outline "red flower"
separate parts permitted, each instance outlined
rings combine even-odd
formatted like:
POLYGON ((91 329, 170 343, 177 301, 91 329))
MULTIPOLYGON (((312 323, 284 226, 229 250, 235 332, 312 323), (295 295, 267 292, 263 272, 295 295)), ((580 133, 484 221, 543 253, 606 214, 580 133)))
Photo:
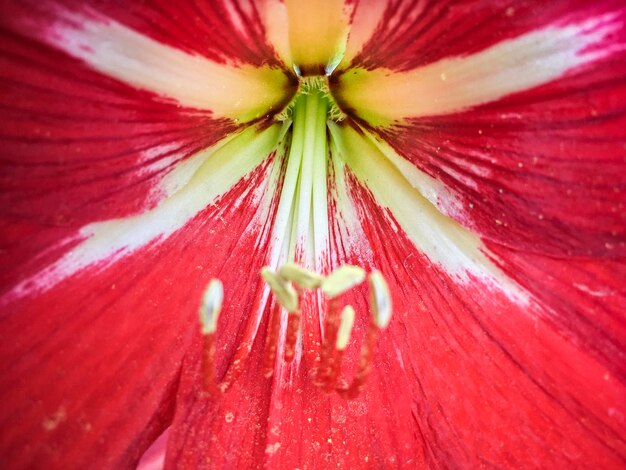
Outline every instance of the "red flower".
POLYGON ((626 9, 621 1, 398 1, 277 0, 190 2, 32 1, 5 1, 0 8, 2 114, 0 328, 2 343, 0 462, 8 468, 133 468, 156 439, 143 461, 162 458, 169 468, 335 468, 390 467, 621 468, 626 460, 626 263, 626 9), (333 297, 339 281, 328 275, 343 265, 354 265, 355 283, 369 274, 375 296, 368 300, 366 282, 333 297), (309 290, 297 278, 295 263, 312 271, 309 290))

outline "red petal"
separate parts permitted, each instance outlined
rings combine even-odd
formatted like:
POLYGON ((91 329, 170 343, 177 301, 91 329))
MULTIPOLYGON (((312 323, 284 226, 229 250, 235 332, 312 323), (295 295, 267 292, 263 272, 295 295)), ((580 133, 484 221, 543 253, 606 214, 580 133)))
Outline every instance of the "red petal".
MULTIPOLYGON (((597 259, 556 258, 512 249, 489 241, 475 252, 475 240, 450 220, 439 219, 419 194, 365 137, 346 126, 332 130, 336 150, 366 188, 351 178, 352 192, 376 265, 384 271, 392 286, 395 313, 389 333, 396 340, 391 348, 413 379, 408 379, 412 397, 423 407, 415 422, 427 443, 434 443, 428 457, 453 468, 468 460, 472 467, 484 464, 500 467, 539 466, 560 467, 592 462, 595 467, 618 467, 626 452, 624 364, 626 345, 619 333, 624 331, 625 294, 620 284, 624 269, 623 263, 597 259), (504 271, 499 273, 481 257, 486 254, 504 271)), ((367 259, 361 246, 356 252, 367 259)))
MULTIPOLYGON (((378 366, 384 369, 395 362, 395 370, 387 370, 382 379, 407 374, 414 408, 415 431, 425 450, 427 466, 551 467, 556 468, 587 466, 598 468, 616 468, 622 465, 626 451, 625 388, 623 372, 625 344, 612 327, 623 329, 624 297, 617 294, 591 306, 592 296, 572 296, 565 279, 579 268, 564 261, 543 261, 543 268, 565 268, 564 274, 532 271, 528 268, 536 259, 501 250, 497 253, 517 261, 527 272, 512 276, 533 292, 533 300, 525 305, 508 297, 491 284, 475 277, 463 282, 426 258, 388 222, 390 216, 378 208, 369 194, 355 183, 353 193, 377 265, 391 282, 395 311, 392 323, 381 344, 378 366), (562 328, 565 321, 568 328, 581 324, 587 327, 583 343, 562 328), (607 344, 608 355, 600 358, 596 352, 607 344)), ((619 283, 620 273, 608 274, 603 263, 590 261, 585 266, 588 278, 607 282, 607 290, 619 283)))
POLYGON ((410 127, 387 135, 388 141, 408 160, 452 189, 457 198, 452 209, 448 200, 437 201, 440 208, 486 238, 514 248, 560 256, 597 256, 620 257, 626 253, 626 211, 626 187, 624 183, 626 152, 622 144, 626 118, 626 87, 613 80, 613 74, 626 74, 623 61, 607 63, 592 72, 556 82, 550 85, 461 114, 415 120, 410 127))
MULTIPOLYGON (((249 269, 244 258, 232 258, 238 266, 227 263, 235 245, 251 252, 242 235, 259 208, 250 191, 259 191, 268 173, 258 170, 255 176, 242 181, 223 199, 232 204, 208 207, 167 240, 157 239, 111 267, 106 258, 48 288, 40 295, 18 299, 3 297, 2 335, 20 337, 0 347, 0 356, 13 367, 2 374, 2 398, 7 405, 0 419, 4 430, 0 442, 4 458, 15 466, 88 466, 97 460, 110 467, 123 468, 136 463, 146 448, 172 419, 172 395, 177 386, 179 369, 189 336, 198 327, 195 311, 206 280, 226 265, 236 272, 243 270, 256 274, 261 265, 249 269), (222 216, 235 221, 221 227, 222 216), (156 257, 158 266, 145 261, 156 257)), ((2 251, 9 268, 3 272, 3 291, 49 266, 64 253, 71 256, 84 234, 75 239, 77 230, 91 222, 132 216, 157 207, 164 200, 157 184, 186 158, 212 145, 235 127, 228 121, 211 118, 208 113, 169 104, 151 93, 141 92, 92 71, 83 64, 24 36, 42 31, 21 28, 20 18, 48 25, 37 5, 7 5, 7 28, 3 30, 2 79, 8 93, 2 95, 2 105, 9 109, 3 130, 6 152, 2 175, 3 230, 2 251)), ((248 245, 254 247, 257 238, 252 230, 248 245)))
POLYGON ((364 29, 358 37, 351 66, 369 69, 384 68, 395 70, 410 70, 449 57, 473 54, 497 43, 552 24, 562 22, 564 18, 576 22, 623 8, 623 3, 618 0, 598 2, 586 0, 542 2, 534 0, 521 3, 514 0, 504 0, 496 2, 486 2, 482 0, 467 0, 461 1, 449 0, 424 2, 415 0, 388 1, 360 0, 357 5, 354 22, 357 29, 364 29))
POLYGON ((157 41, 191 53, 202 55, 218 62, 224 62, 230 59, 257 66, 268 65, 279 67, 281 65, 266 37, 260 11, 263 1, 249 2, 246 6, 223 0, 214 0, 208 3, 188 2, 173 3, 163 0, 129 3, 117 1, 96 0, 90 1, 88 5, 79 0, 57 0, 45 3, 29 0, 14 2, 3 2, 3 21, 15 24, 16 18, 25 17, 29 19, 31 26, 36 24, 45 28, 57 14, 59 7, 71 12, 89 11, 93 13, 97 12, 157 41))
MULTIPOLYGON (((0 172, 2 225, 0 241, 3 270, 0 279, 4 291, 8 284, 32 271, 33 267, 24 264, 24 259, 31 259, 90 222, 126 216, 153 207, 163 195, 154 193, 155 186, 172 167, 202 149, 212 145, 234 126, 223 120, 215 120, 203 113, 155 101, 151 95, 130 88, 89 70, 83 65, 58 52, 30 42, 12 33, 3 32, 0 77, 1 89, 0 104, 4 107, 1 137, 3 142, 2 168, 0 172)), ((47 253, 42 261, 54 259, 59 253, 47 253)))
MULTIPOLYGON (((599 43, 587 50, 598 53, 594 60, 545 85, 502 98, 466 112, 410 119, 408 125, 381 133, 401 155, 452 190, 450 195, 442 191, 430 198, 441 210, 481 235, 495 262, 512 279, 529 291, 542 308, 537 314, 556 331, 605 367, 608 373, 624 380, 623 312, 626 304, 626 294, 620 282, 624 268, 621 260, 626 250, 625 188, 626 152, 622 144, 626 125, 626 88, 618 77, 626 76, 624 57, 626 31, 623 26, 624 9, 610 2, 599 6, 580 3, 569 11, 561 11, 565 5, 548 7, 547 15, 529 15, 517 6, 508 18, 496 15, 485 24, 493 24, 499 18, 499 28, 509 28, 503 37, 510 38, 532 28, 604 15, 614 19, 616 28, 599 43), (563 18, 550 15, 560 10, 563 18)), ((443 46, 438 41, 425 49, 423 56, 434 61, 461 52, 448 49, 444 34, 443 46)), ((482 42, 479 27, 471 37, 478 37, 462 53, 466 55, 498 42, 502 37, 488 30, 490 42, 482 42)), ((394 68, 408 68, 410 59, 407 51, 404 64, 385 64, 394 68)), ((415 55, 411 68, 424 63, 415 55)), ((418 14, 426 19, 433 11, 418 14)), ((375 51, 380 42, 369 44, 375 51)), ((421 31, 427 38, 431 28, 421 31)))
MULTIPOLYGON (((134 464, 173 417, 172 397, 177 387, 179 369, 190 334, 197 326, 195 311, 206 280, 222 266, 258 208, 253 197, 243 206, 209 207, 169 239, 145 246, 118 264, 107 267, 106 260, 77 273, 38 296, 11 301, 3 297, 2 332, 6 339, 0 349, 2 361, 13 365, 2 373, 2 398, 6 405, 0 419, 4 431, 0 440, 3 458, 14 466, 62 468, 91 465, 96 460, 109 467, 124 468, 134 464), (220 231, 212 221, 236 212, 236 221, 220 231), (146 264, 147 258, 160 261, 146 264)), ((2 133, 5 148, 2 176, 2 203, 3 293, 18 281, 40 272, 80 240, 75 240, 77 230, 91 222, 131 216, 153 208, 164 199, 156 186, 178 164, 211 145, 235 128, 229 121, 212 119, 207 113, 162 102, 152 94, 138 91, 90 70, 83 64, 25 37, 12 27, 2 32, 3 63, 0 74, 3 85, 2 104, 7 110, 2 133)), ((224 199, 230 202, 261 183, 265 172, 242 182, 224 199)))
MULTIPOLYGON (((380 209, 367 191, 349 175, 349 185, 360 223, 331 202, 333 256, 342 261, 383 269, 392 289, 394 314, 391 325, 381 336, 372 375, 361 396, 350 402, 332 393, 328 395, 313 385, 314 353, 288 365, 279 359, 272 379, 261 375, 269 310, 263 310, 264 316, 241 378, 223 396, 208 397, 202 389, 201 342, 198 335, 186 359, 165 466, 191 468, 267 466, 286 469, 306 464, 316 469, 336 465, 348 468, 398 466, 458 467, 488 465, 497 467, 546 466, 557 468, 587 465, 600 468, 619 467, 626 452, 623 406, 626 390, 619 378, 610 371, 623 362, 616 356, 607 365, 595 359, 592 348, 581 347, 562 334, 547 314, 560 300, 558 291, 525 304, 509 297, 496 286, 478 277, 460 280, 416 250, 387 212, 380 209), (350 226, 351 240, 342 238, 350 226)), ((362 288, 345 298, 358 312, 355 330, 342 373, 347 381, 354 371, 367 320, 367 307, 362 288)), ((236 307, 226 303, 228 323, 220 325, 220 338, 241 338, 244 320, 234 320, 240 307, 254 311, 253 322, 260 313, 249 293, 236 307)), ((320 336, 319 321, 314 310, 304 317, 302 352, 317 349, 320 336)), ((218 369, 223 372, 232 360, 233 346, 225 341, 218 369)), ((609 337, 598 332, 589 342, 599 345, 609 337)))
MULTIPOLYGON (((193 334, 198 331, 197 306, 207 280, 225 270, 240 279, 242 273, 256 273, 262 261, 249 256, 231 256, 236 247, 248 253, 253 252, 257 241, 259 198, 252 193, 262 194, 268 175, 265 165, 237 185, 216 205, 208 207, 183 228, 161 243, 147 246, 109 268, 90 267, 34 298, 24 298, 10 304, 2 319, 3 342, 0 353, 3 363, 12 365, 2 372, 0 395, 4 405, 0 420, 3 430, 0 442, 3 458, 16 467, 44 466, 49 468, 88 467, 95 461, 112 468, 128 468, 136 463, 145 450, 171 421, 173 410, 173 394, 177 388, 180 366, 193 334)), ((235 306, 238 292, 231 288, 226 300, 235 306)))
MULTIPOLYGON (((626 251, 626 187, 624 183, 626 153, 623 144, 626 121, 626 87, 622 78, 626 75, 626 30, 624 26, 625 10, 609 3, 601 6, 578 5, 561 18, 566 24, 591 13, 610 22, 611 32, 585 50, 592 60, 543 85, 506 96, 497 96, 489 103, 477 101, 474 108, 463 112, 450 108, 447 112, 411 118, 391 129, 379 131, 398 153, 452 190, 453 201, 443 197, 434 201, 442 210, 485 238, 513 248, 557 256, 591 256, 622 257, 626 251)), ((541 18, 541 24, 559 25, 554 15, 566 6, 560 2, 553 2, 548 9, 549 15, 531 15, 516 6, 514 15, 506 17, 503 10, 484 24, 498 26, 488 32, 493 41, 501 41, 497 31, 506 28, 519 33, 521 28, 535 27, 530 18, 541 18)), ((455 50, 448 50, 444 39, 442 47, 437 41, 423 50, 429 60, 438 59, 441 53, 456 54, 455 50)), ((482 26, 476 30, 466 54, 488 45, 481 39, 482 26)), ((442 85, 439 98, 445 99, 445 93, 455 94, 454 86, 464 87, 462 77, 447 88, 442 85)), ((529 64, 528 75, 532 75, 547 64, 540 61, 529 64)), ((424 34, 428 38, 429 29, 414 37, 417 43, 424 34)), ((435 29, 440 18, 434 17, 429 20, 435 29)), ((558 57, 547 57, 545 61, 558 61, 558 57)), ((484 6, 485 11, 492 11, 493 7, 484 6)), ((412 67, 423 63, 416 59, 412 67)), ((421 12, 427 19, 432 13, 421 12)), ((456 9, 442 9, 448 14, 456 9)))
MULTIPOLYGON (((186 356, 166 458, 166 468, 258 467, 293 468, 306 464, 316 468, 338 465, 354 468, 370 465, 392 465, 421 461, 422 450, 416 438, 413 421, 409 418, 415 407, 409 394, 410 389, 404 372, 398 373, 396 353, 385 355, 363 393, 356 400, 348 401, 334 393, 328 394, 315 385, 313 377, 320 345, 320 313, 314 308, 304 308, 302 336, 294 362, 285 363, 280 352, 272 378, 263 377, 263 366, 271 305, 264 302, 264 289, 250 290, 237 293, 237 302, 224 302, 223 320, 218 329, 218 375, 222 376, 235 359, 235 347, 242 344, 251 348, 241 376, 225 393, 217 397, 209 395, 203 390, 203 372, 201 366, 202 342, 198 333, 186 356), (258 333, 252 342, 247 333, 259 320, 258 333), (240 312, 252 312, 248 317, 240 312)), ((369 321, 365 292, 362 288, 346 298, 360 313, 355 326, 354 341, 346 353, 344 373, 349 380, 357 365, 360 345, 369 321)), ((337 237, 330 242, 340 250, 333 253, 337 261, 328 260, 330 264, 355 261, 370 265, 351 252, 339 248, 348 241, 339 238, 346 228, 334 201, 331 206, 337 237)), ((232 278, 231 285, 240 286, 239 273, 223 273, 232 278)))
POLYGON ((622 260, 564 258, 560 259, 529 252, 514 250, 492 243, 486 243, 489 250, 498 256, 497 262, 508 276, 533 294, 538 303, 544 306, 545 310, 541 313, 542 319, 573 345, 589 354, 599 363, 605 366, 611 375, 622 381, 626 380, 626 320, 623 315, 626 310, 626 292, 622 281, 626 273, 626 267, 622 260))

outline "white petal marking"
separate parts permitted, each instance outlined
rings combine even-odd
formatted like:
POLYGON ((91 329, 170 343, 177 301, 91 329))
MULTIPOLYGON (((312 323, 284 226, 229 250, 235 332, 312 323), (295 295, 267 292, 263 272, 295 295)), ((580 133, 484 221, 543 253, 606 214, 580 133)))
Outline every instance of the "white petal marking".
POLYGON ((153 193, 157 196, 164 197, 168 197, 174 194, 184 187, 193 177, 195 173, 204 163, 207 159, 239 134, 231 134, 214 144, 211 148, 200 151, 174 165, 163 177, 158 186, 154 188, 153 193))
POLYGON ((397 72, 386 69, 379 69, 347 74, 343 83, 342 98, 362 116, 380 123, 408 118, 449 114, 497 100, 508 95, 530 89, 550 82, 575 69, 602 58, 616 51, 619 47, 614 46, 610 49, 592 48, 620 27, 613 14, 607 14, 581 23, 562 26, 552 26, 525 34, 513 39, 503 41, 482 51, 468 56, 449 58, 406 72, 397 72))
POLYGON ((374 261, 371 250, 362 248, 367 245, 362 242, 367 239, 360 221, 359 216, 350 197, 348 189, 348 183, 345 178, 344 166, 336 147, 330 146, 333 157, 331 160, 333 181, 329 188, 329 194, 334 202, 333 225, 332 229, 335 242, 335 248, 332 252, 331 267, 337 267, 345 262, 345 256, 350 253, 358 253, 364 265, 373 265, 374 261))
POLYGON ((138 88, 146 90, 189 107, 212 111, 215 116, 247 120, 255 118, 282 101, 286 92, 287 80, 282 72, 265 67, 259 68, 248 65, 236 66, 212 61, 205 57, 191 54, 156 41, 112 20, 65 12, 60 12, 61 21, 55 22, 44 36, 47 42, 75 57, 81 59, 100 72, 138 88))
POLYGON ((390 145, 367 130, 362 130, 376 146, 381 153, 390 161, 414 188, 434 205, 447 215, 454 216, 463 213, 463 206, 455 192, 439 180, 422 171, 412 163, 398 154, 390 145))
MULTIPOLYGON (((282 135, 280 125, 277 124, 261 132, 254 128, 248 128, 216 151, 209 149, 202 152, 206 154, 205 160, 184 187, 153 209, 135 216, 93 223, 81 228, 80 233, 86 239, 57 261, 34 276, 21 282, 3 298, 1 302, 8 302, 36 291, 48 290, 64 279, 91 265, 98 263, 110 264, 152 242, 160 242, 181 228, 201 211, 224 194, 239 181, 254 170, 273 151, 282 135)), ((241 196, 241 200, 253 197, 260 198, 262 195, 252 189, 241 196)))
POLYGON ((431 203, 412 187, 410 183, 385 157, 371 141, 347 126, 341 128, 335 125, 330 125, 333 146, 357 177, 371 192, 377 203, 390 211, 393 217, 416 247, 432 261, 436 263, 461 282, 469 282, 471 275, 485 280, 487 284, 506 293, 510 297, 521 303, 527 302, 527 296, 518 286, 496 267, 486 255, 487 251, 478 237, 452 219, 444 215, 431 203))

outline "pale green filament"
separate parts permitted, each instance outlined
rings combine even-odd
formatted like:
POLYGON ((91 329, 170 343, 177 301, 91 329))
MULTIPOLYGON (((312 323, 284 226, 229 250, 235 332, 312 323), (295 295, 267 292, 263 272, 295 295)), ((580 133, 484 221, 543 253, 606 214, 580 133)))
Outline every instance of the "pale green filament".
POLYGON ((287 162, 277 217, 277 227, 283 227, 282 242, 285 255, 283 262, 293 261, 297 259, 312 268, 319 267, 316 262, 327 249, 328 241, 327 186, 328 151, 327 138, 327 122, 331 105, 327 93, 313 85, 323 83, 319 80, 308 80, 305 85, 301 86, 298 95, 290 106, 289 113, 292 120, 292 133, 287 162))

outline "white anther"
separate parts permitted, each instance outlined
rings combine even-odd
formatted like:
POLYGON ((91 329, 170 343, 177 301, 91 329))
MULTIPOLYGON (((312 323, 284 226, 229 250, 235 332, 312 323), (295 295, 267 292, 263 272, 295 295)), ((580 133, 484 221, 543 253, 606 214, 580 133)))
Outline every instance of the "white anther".
POLYGON ((291 263, 289 263, 284 265, 279 269, 278 274, 286 280, 291 281, 303 288, 308 289, 316 289, 320 287, 324 278, 318 274, 291 263))
POLYGON ((217 323, 223 302, 223 284, 219 279, 213 278, 208 284, 204 292, 202 301, 199 312, 202 334, 210 334, 215 332, 217 328, 217 323))
POLYGON ((375 323, 379 328, 383 329, 389 324, 392 313, 392 309, 391 298, 389 288, 381 272, 376 270, 370 274, 368 278, 370 289, 370 305, 375 323))
POLYGON ((321 289, 325 295, 331 298, 335 297, 361 283, 365 278, 366 274, 364 270, 358 266, 344 265, 334 271, 322 281, 321 289))
POLYGON ((261 270, 261 275, 264 280, 269 286, 272 292, 281 306, 282 306, 290 313, 298 311, 298 294, 291 284, 292 283, 286 281, 276 273, 266 267, 261 270))
POLYGON ((354 324, 355 312, 352 306, 348 305, 342 310, 341 317, 341 321, 336 342, 336 349, 340 350, 344 350, 347 346, 348 342, 350 338, 352 329, 354 324))

